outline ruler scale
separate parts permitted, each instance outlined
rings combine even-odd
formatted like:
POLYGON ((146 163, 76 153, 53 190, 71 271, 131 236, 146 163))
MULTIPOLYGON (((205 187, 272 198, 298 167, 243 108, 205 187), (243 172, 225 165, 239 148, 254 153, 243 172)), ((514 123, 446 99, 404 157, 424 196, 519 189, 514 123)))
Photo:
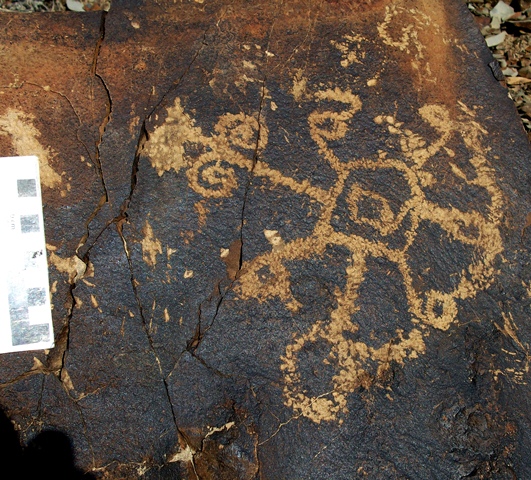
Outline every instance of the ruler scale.
POLYGON ((0 271, 0 353, 52 348, 54 344, 53 329, 51 313, 47 262, 44 232, 38 158, 34 156, 25 157, 8 157, 0 158, 3 173, 0 177, 0 223, 3 252, 0 271))

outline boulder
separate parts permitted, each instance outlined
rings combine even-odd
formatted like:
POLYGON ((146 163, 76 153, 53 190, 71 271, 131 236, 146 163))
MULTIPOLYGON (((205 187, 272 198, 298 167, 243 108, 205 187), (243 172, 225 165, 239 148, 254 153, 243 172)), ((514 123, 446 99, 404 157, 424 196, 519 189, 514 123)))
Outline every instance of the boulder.
POLYGON ((198 479, 407 478, 530 478, 531 395, 529 365, 531 286, 530 147, 513 105, 488 66, 493 59, 462 1, 399 0, 257 2, 194 0, 149 2, 114 0, 110 12, 17 15, 1 13, 0 144, 2 155, 40 155, 56 348, 0 356, 0 402, 25 446, 50 429, 70 438, 78 468, 94 478, 198 479))

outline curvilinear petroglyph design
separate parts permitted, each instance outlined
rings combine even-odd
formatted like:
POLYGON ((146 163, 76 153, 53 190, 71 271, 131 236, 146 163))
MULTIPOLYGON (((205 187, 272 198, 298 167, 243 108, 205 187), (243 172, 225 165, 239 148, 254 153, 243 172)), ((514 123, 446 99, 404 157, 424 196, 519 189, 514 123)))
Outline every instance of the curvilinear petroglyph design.
MULTIPOLYGON (((343 160, 334 151, 355 123, 362 106, 359 96, 349 90, 322 88, 305 97, 316 106, 307 118, 308 132, 321 157, 335 172, 336 180, 328 189, 313 185, 310 179, 297 180, 267 164, 267 155, 268 129, 262 117, 239 114, 225 114, 219 118, 212 135, 204 135, 178 97, 168 110, 165 123, 153 131, 145 151, 159 175, 171 169, 186 172, 189 187, 206 199, 229 197, 238 186, 237 168, 268 180, 271 185, 289 188, 294 194, 305 195, 320 205, 319 216, 310 235, 285 242, 275 230, 264 231, 272 249, 243 264, 234 288, 239 298, 265 302, 278 297, 294 315, 302 305, 292 294, 289 263, 323 256, 329 246, 339 246, 348 252, 348 265, 344 271, 344 287, 335 289, 335 305, 327 321, 317 321, 304 333, 295 333, 281 360, 284 382, 284 403, 296 413, 316 422, 338 420, 347 412, 347 396, 361 386, 367 387, 384 372, 391 361, 400 365, 426 352, 425 339, 433 329, 448 330, 458 317, 459 302, 471 298, 491 284, 495 271, 494 262, 502 250, 500 231, 502 197, 487 159, 488 149, 483 146, 482 137, 487 133, 475 119, 474 111, 461 103, 453 114, 442 105, 425 105, 418 109, 417 120, 435 134, 429 140, 409 129, 400 120, 400 114, 375 116, 374 127, 384 129, 398 148, 389 152, 380 150, 370 158, 343 160), (368 260, 372 257, 385 259, 396 267, 403 283, 411 328, 408 332, 396 327, 392 340, 364 339, 358 335, 359 325, 352 319, 360 309, 358 299, 360 287, 366 278, 368 260), (414 247, 421 224, 437 225, 442 240, 461 244, 474 251, 450 287, 424 289, 413 279, 409 251, 414 247), (437 183, 432 169, 442 158, 463 185, 482 191, 487 201, 483 211, 440 204, 426 192, 437 183), (309 392, 299 368, 300 356, 305 348, 317 342, 328 344, 329 355, 322 361, 335 372, 320 393, 309 392), (382 171, 388 178, 400 180, 387 186, 389 191, 397 189, 405 200, 396 201, 380 189, 371 188, 370 179, 382 171), (449 148, 449 141, 457 137, 467 152, 465 172, 459 165, 459 154, 449 148), (339 227, 335 218, 341 202, 347 206, 342 211, 355 228, 347 229, 339 227), (404 238, 401 242, 392 241, 398 233, 404 238)), ((345 46, 343 66, 351 61, 345 46)))
MULTIPOLYGON (((361 106, 360 98, 348 91, 329 90, 315 92, 315 99, 342 105, 342 110, 315 110, 308 117, 309 131, 322 156, 337 173, 337 181, 327 190, 313 186, 309 181, 298 182, 259 159, 254 166, 254 175, 267 177, 273 185, 287 186, 295 193, 308 195, 322 206, 319 218, 310 236, 284 243, 276 232, 265 231, 272 246, 271 251, 243 264, 236 291, 242 299, 256 298, 260 303, 278 296, 293 313, 301 306, 291 293, 288 261, 307 259, 324 254, 328 245, 341 245, 350 251, 350 261, 345 271, 346 287, 336 290, 336 305, 327 323, 317 322, 304 335, 295 335, 282 360, 282 369, 285 379, 285 403, 299 413, 317 422, 336 419, 339 412, 346 412, 347 395, 361 385, 367 384, 393 360, 400 364, 425 352, 424 339, 432 328, 447 330, 456 319, 458 312, 457 301, 471 298, 489 285, 494 273, 494 259, 503 250, 498 229, 502 200, 486 158, 486 149, 482 147, 481 136, 486 133, 474 119, 473 112, 463 105, 461 118, 453 121, 444 107, 429 104, 419 109, 419 116, 437 131, 438 138, 430 143, 406 128, 396 118, 379 116, 374 119, 375 124, 386 125, 390 134, 397 137, 402 151, 401 159, 391 158, 381 151, 376 158, 340 161, 328 144, 343 138, 361 106), (353 341, 344 335, 348 332, 355 333, 359 327, 350 320, 359 308, 356 301, 366 270, 366 260, 371 257, 384 257, 397 266, 403 279, 413 328, 406 334, 398 328, 394 340, 375 348, 362 341, 353 341), (464 266, 459 281, 453 290, 417 291, 408 264, 408 251, 415 241, 421 221, 436 223, 453 241, 474 247, 474 261, 464 266), (465 212, 453 207, 443 207, 427 199, 424 189, 436 181, 426 168, 433 156, 444 150, 450 161, 455 154, 446 147, 449 136, 459 133, 473 155, 469 160, 477 176, 472 179, 451 162, 452 171, 466 183, 484 189, 491 198, 487 216, 476 211, 465 212), (330 345, 330 355, 325 361, 337 367, 329 389, 320 395, 307 396, 298 367, 298 354, 308 343, 324 340, 330 345), (373 172, 380 170, 393 172, 407 181, 410 197, 397 209, 383 195, 352 182, 345 193, 348 178, 355 172, 373 172), (350 219, 355 223, 366 224, 378 232, 377 239, 340 231, 333 225, 332 217, 341 196, 347 199, 350 219), (406 242, 396 249, 390 246, 385 240, 402 226, 407 216, 406 242), (364 216, 360 204, 371 202, 378 212, 364 216), (371 373, 365 366, 370 362, 377 370, 371 373)), ((253 167, 252 153, 258 128, 258 119, 241 114, 221 116, 212 136, 205 136, 186 113, 178 99, 169 111, 167 122, 153 133, 147 152, 159 174, 170 169, 186 169, 190 188, 205 197, 216 198, 231 195, 237 184, 234 166, 251 171, 253 167), (190 142, 209 147, 209 151, 194 159, 188 158, 180 146, 168 164, 159 150, 173 132, 181 145, 190 142), (234 149, 235 145, 250 151, 247 157, 234 149)), ((260 149, 266 148, 267 128, 261 124, 260 149)))
MULTIPOLYGON (((329 243, 345 246, 353 255, 346 271, 346 287, 337 293, 337 305, 327 324, 318 322, 305 334, 294 338, 293 343, 287 347, 282 366, 286 380, 285 394, 287 405, 316 422, 335 419, 339 412, 346 412, 347 395, 358 387, 370 385, 373 378, 383 372, 391 360, 403 365, 405 358, 415 358, 426 350, 424 340, 431 328, 447 330, 456 319, 458 312, 457 301, 474 297, 478 291, 488 286, 494 273, 493 261, 502 250, 501 238, 498 229, 502 197, 487 162, 480 138, 486 132, 470 117, 471 113, 463 104, 464 118, 452 121, 447 110, 440 106, 427 105, 419 109, 419 116, 438 132, 438 138, 429 144, 392 117, 377 116, 374 120, 377 124, 386 124, 390 134, 398 136, 403 156, 401 160, 389 158, 381 151, 378 158, 341 163, 328 146, 328 141, 343 138, 344 127, 337 127, 334 132, 323 130, 320 123, 326 119, 337 125, 337 117, 330 112, 309 120, 313 140, 318 144, 322 154, 338 173, 338 182, 328 193, 322 215, 311 237, 294 243, 294 253, 274 252, 252 262, 252 272, 264 264, 279 264, 284 259, 322 253, 329 243), (396 265, 403 279, 413 328, 407 335, 397 328, 395 339, 376 347, 346 338, 345 332, 357 333, 358 326, 350 320, 359 309, 356 301, 366 270, 368 257, 384 257, 396 265), (475 259, 463 268, 459 281, 452 291, 435 290, 419 291, 415 288, 408 262, 408 251, 415 241, 419 225, 424 221, 436 224, 454 241, 473 246, 475 259), (488 215, 441 206, 427 199, 424 188, 433 184, 434 178, 425 168, 433 157, 444 149, 449 137, 458 131, 465 144, 474 154, 470 160, 477 177, 470 179, 454 164, 450 163, 454 173, 468 184, 484 189, 489 194, 490 202, 488 215), (382 241, 336 231, 331 225, 331 215, 344 188, 346 179, 353 171, 394 170, 406 179, 410 190, 410 197, 395 211, 382 195, 353 184, 347 196, 350 216, 355 223, 367 223, 378 232, 382 241), (337 366, 330 390, 316 396, 307 396, 297 366, 297 354, 309 343, 321 339, 331 345, 330 357, 324 361, 337 366), (409 216, 405 243, 400 248, 391 248, 386 239, 403 224, 409 216), (366 198, 378 206, 378 215, 364 217, 360 212, 359 205, 366 198), (369 372, 365 367, 370 361, 376 372, 369 372)), ((279 268, 277 275, 288 276, 279 268)), ((456 154, 447 148, 449 158, 456 154)))

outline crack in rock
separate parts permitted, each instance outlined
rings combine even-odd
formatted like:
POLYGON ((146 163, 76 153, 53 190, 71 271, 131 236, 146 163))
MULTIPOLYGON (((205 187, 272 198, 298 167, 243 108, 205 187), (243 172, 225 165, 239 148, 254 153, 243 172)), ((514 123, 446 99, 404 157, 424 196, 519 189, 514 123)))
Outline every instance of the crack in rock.
POLYGON ((122 242, 129 267, 132 290, 136 301, 143 329, 147 338, 150 349, 157 363, 160 375, 168 402, 175 427, 178 435, 180 431, 178 426, 169 388, 167 381, 163 374, 162 365, 156 350, 152 336, 149 330, 148 322, 146 320, 143 306, 139 296, 137 287, 138 283, 134 276, 134 272, 130 254, 125 237, 123 234, 123 225, 125 218, 115 223, 117 230, 122 242))

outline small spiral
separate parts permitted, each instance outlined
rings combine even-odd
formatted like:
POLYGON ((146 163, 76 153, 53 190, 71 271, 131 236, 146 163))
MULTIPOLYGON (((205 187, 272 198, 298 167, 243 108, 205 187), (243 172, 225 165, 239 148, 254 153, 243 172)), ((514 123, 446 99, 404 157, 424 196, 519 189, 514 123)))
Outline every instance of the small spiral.
POLYGON ((227 161, 219 159, 214 152, 209 152, 200 156, 188 170, 187 173, 190 187, 198 193, 207 198, 214 198, 229 197, 238 185, 238 183, 234 169, 227 161))

